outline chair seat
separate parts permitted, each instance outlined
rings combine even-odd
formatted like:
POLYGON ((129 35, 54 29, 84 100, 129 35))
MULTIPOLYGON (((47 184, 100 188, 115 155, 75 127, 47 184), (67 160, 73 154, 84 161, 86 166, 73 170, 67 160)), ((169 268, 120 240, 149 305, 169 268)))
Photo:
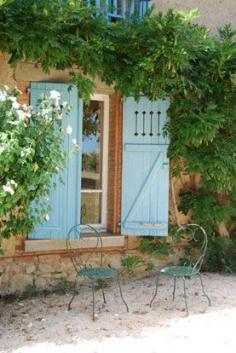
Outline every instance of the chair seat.
POLYGON ((101 268, 85 268, 79 271, 78 271, 77 275, 83 277, 85 277, 92 280, 104 279, 108 279, 117 277, 118 275, 118 271, 112 268, 105 268, 99 267, 101 268))
POLYGON ((190 276, 194 275, 200 272, 195 268, 190 266, 169 266, 169 267, 162 268, 160 272, 167 275, 179 277, 190 276))

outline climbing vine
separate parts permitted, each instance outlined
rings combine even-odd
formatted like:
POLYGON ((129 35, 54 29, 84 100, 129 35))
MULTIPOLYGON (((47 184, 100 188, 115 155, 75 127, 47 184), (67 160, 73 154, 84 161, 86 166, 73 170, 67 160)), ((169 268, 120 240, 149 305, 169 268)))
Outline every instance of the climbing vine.
POLYGON ((48 72, 52 69, 71 69, 71 82, 79 87, 80 95, 88 100, 94 88, 94 79, 97 77, 123 95, 134 95, 137 99, 142 93, 151 99, 171 97, 170 122, 167 128, 171 137, 169 153, 173 166, 173 174, 177 174, 184 170, 190 175, 196 173, 200 175, 200 190, 190 189, 187 196, 183 194, 181 209, 187 213, 198 201, 203 203, 193 215, 200 221, 214 219, 214 229, 218 221, 224 220, 230 224, 234 218, 236 179, 236 53, 235 32, 228 26, 223 27, 215 37, 211 36, 206 28, 192 23, 198 14, 195 10, 187 14, 171 10, 165 15, 161 13, 154 15, 150 12, 142 19, 135 17, 115 23, 108 23, 101 12, 93 8, 87 9, 84 1, 60 0, 16 0, 0 8, 0 51, 10 54, 10 63, 13 67, 21 60, 29 61, 41 65, 44 71, 48 72), (74 72, 73 68, 80 68, 79 72, 74 72), (223 202, 219 195, 223 195, 223 202), (230 209, 229 213, 224 212, 230 209))

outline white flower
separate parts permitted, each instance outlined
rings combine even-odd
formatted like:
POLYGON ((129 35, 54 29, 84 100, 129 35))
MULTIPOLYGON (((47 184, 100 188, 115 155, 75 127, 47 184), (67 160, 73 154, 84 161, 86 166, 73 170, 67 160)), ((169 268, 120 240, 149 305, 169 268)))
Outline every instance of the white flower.
POLYGON ((57 117, 58 120, 62 120, 63 119, 63 115, 61 114, 60 113, 57 117))
POLYGON ((3 185, 3 189, 6 193, 10 193, 12 196, 15 192, 14 190, 11 186, 10 187, 8 183, 7 185, 3 185))
POLYGON ((17 183, 12 179, 11 181, 10 179, 10 184, 14 186, 15 187, 17 187, 17 183))
POLYGON ((15 109, 19 109, 20 105, 19 103, 15 101, 14 103, 13 101, 12 107, 15 109))
POLYGON ((22 104, 21 106, 21 110, 24 112, 26 117, 30 118, 32 116, 31 112, 33 113, 32 109, 33 111, 32 107, 29 106, 29 108, 26 104, 22 104))
POLYGON ((70 104, 66 101, 63 101, 60 106, 60 107, 65 109, 70 110, 71 108, 70 104))
POLYGON ((16 97, 14 96, 9 96, 8 99, 9 100, 13 102, 16 102, 16 97))
POLYGON ((17 110, 17 115, 18 113, 19 120, 24 120, 26 116, 25 112, 21 110, 17 110))
POLYGON ((48 214, 45 215, 45 220, 48 221, 50 220, 50 218, 48 214))
POLYGON ((50 98, 52 99, 59 100, 61 96, 61 95, 58 91, 54 90, 53 90, 51 91, 50 92, 50 98))
POLYGON ((5 85, 4 84, 4 89, 7 91, 10 89, 9 86, 5 85))
POLYGON ((48 115, 51 111, 51 109, 47 108, 43 109, 39 112, 44 116, 47 117, 48 115))
POLYGON ((76 145, 77 143, 77 139, 75 138, 72 139, 72 144, 76 145))
POLYGON ((4 91, 0 91, 0 101, 2 102, 6 101, 6 99, 7 93, 4 91))
POLYGON ((32 152, 32 150, 29 146, 27 149, 27 147, 23 149, 22 150, 20 154, 21 157, 23 158, 29 156, 32 152))
POLYGON ((31 116, 32 116, 30 112, 26 112, 25 115, 27 118, 31 118, 31 116))
POLYGON ((73 131, 71 126, 69 124, 66 129, 66 133, 69 134, 73 133, 71 132, 73 131))

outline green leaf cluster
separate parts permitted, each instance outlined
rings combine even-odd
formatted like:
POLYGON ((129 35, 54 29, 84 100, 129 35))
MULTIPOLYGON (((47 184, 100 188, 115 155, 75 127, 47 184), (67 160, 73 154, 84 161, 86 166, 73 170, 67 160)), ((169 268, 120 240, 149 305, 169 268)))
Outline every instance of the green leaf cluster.
POLYGON ((208 235, 214 235, 218 234, 218 226, 222 221, 228 226, 232 233, 232 237, 235 230, 236 220, 236 200, 234 195, 229 196, 223 201, 217 196, 219 195, 212 194, 207 190, 201 188, 197 190, 186 191, 180 192, 180 203, 179 208, 186 216, 191 209, 192 217, 195 222, 202 225, 207 231, 208 235))
POLYGON ((158 238, 154 237, 145 237, 141 239, 140 248, 141 253, 147 253, 157 257, 166 256, 172 255, 174 252, 170 244, 165 238, 163 239, 158 238))
POLYGON ((134 275, 134 269, 143 264, 144 264, 144 260, 139 256, 129 256, 121 259, 121 264, 124 270, 129 276, 134 275))
POLYGON ((207 254, 206 258, 203 264, 203 270, 207 271, 216 272, 236 273, 236 239, 227 238, 216 236, 209 238, 207 254))

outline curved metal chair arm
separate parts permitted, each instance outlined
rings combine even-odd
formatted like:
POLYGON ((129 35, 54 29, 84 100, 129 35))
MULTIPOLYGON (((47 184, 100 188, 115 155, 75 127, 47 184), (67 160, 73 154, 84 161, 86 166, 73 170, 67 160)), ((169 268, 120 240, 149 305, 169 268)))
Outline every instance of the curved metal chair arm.
POLYGON ((192 266, 194 270, 199 271, 201 269, 204 258, 206 254, 208 242, 207 234, 204 228, 201 226, 197 224, 193 223, 189 224, 188 224, 180 226, 175 233, 173 237, 174 238, 180 239, 181 237, 181 233, 184 232, 190 232, 190 237, 188 238, 188 242, 192 241, 197 242, 199 237, 196 233, 200 231, 201 235, 203 238, 202 243, 200 247, 201 251, 201 253, 198 258, 194 262, 190 260, 192 266))

